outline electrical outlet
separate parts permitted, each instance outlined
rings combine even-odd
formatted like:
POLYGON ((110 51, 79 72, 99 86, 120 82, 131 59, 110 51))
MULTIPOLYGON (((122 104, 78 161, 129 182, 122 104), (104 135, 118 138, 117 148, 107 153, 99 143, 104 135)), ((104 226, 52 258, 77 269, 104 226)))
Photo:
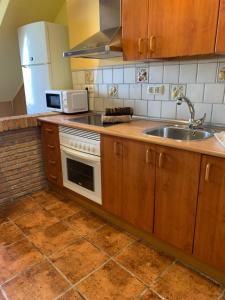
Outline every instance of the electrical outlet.
POLYGON ((163 85, 154 85, 156 86, 152 85, 149 85, 147 88, 147 93, 153 95, 160 94, 158 95, 163 95, 165 91, 165 86, 163 85))
POLYGON ((171 100, 175 100, 177 94, 181 94, 185 95, 186 93, 186 85, 172 85, 171 88, 171 100))

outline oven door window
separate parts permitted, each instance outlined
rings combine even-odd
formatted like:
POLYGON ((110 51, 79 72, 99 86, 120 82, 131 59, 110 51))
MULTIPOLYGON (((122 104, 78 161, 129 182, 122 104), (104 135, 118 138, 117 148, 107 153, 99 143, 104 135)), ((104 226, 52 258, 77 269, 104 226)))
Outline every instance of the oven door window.
POLYGON ((84 163, 67 158, 66 160, 67 162, 67 174, 68 180, 80 186, 89 190, 94 191, 94 168, 91 166, 84 163))
POLYGON ((61 109, 60 96, 59 94, 46 94, 47 107, 51 108, 60 109, 61 109))

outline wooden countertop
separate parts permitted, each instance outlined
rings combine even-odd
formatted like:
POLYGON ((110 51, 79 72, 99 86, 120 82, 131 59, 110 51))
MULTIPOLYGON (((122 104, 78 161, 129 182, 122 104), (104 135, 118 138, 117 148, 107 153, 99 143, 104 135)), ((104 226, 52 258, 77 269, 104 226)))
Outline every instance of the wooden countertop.
POLYGON ((140 119, 134 118, 130 123, 126 123, 114 125, 106 127, 99 127, 99 126, 83 124, 70 121, 71 118, 79 117, 82 115, 68 115, 58 114, 58 115, 43 117, 39 117, 38 120, 65 126, 98 132, 98 133, 136 140, 176 148, 215 156, 225 158, 225 148, 217 141, 215 137, 210 138, 205 140, 193 141, 179 141, 171 139, 159 137, 149 136, 145 135, 142 131, 148 128, 152 128, 157 127, 163 124, 167 124, 170 122, 163 122, 140 119))

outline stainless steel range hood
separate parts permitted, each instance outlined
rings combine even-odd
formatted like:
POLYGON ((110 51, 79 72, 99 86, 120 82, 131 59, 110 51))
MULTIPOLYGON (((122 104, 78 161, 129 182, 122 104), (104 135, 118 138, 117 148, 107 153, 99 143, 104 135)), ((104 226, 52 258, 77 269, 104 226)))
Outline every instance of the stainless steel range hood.
POLYGON ((64 53, 64 57, 80 57, 85 58, 104 59, 116 57, 122 57, 121 28, 121 0, 99 0, 100 19, 99 22, 100 31, 76 46, 70 50, 64 53))

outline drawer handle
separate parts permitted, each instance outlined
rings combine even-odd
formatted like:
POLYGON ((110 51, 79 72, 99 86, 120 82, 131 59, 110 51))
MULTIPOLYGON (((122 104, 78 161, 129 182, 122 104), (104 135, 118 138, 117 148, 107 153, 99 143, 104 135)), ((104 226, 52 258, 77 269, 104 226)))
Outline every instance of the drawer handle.
POLYGON ((149 158, 149 154, 150 150, 148 148, 146 151, 146 164, 149 164, 150 160, 149 158))
POLYGON ((48 148, 51 149, 55 149, 55 146, 51 145, 48 145, 48 148))
POLYGON ((52 133, 53 131, 53 129, 48 128, 44 129, 46 130, 46 132, 52 133))
POLYGON ((150 38, 150 49, 151 53, 154 53, 156 48, 156 36, 152 35, 150 38))
POLYGON ((121 143, 115 142, 114 143, 114 154, 118 155, 118 156, 122 155, 123 151, 123 147, 121 143))
POLYGON ((205 181, 208 182, 209 181, 210 173, 211 164, 209 162, 206 166, 205 175, 205 181))
POLYGON ((53 175, 50 175, 49 177, 54 180, 56 181, 57 179, 57 177, 53 175))
POLYGON ((143 54, 143 44, 144 46, 143 42, 144 44, 144 39, 140 37, 138 40, 138 52, 140 55, 143 54))
POLYGON ((161 153, 159 155, 159 168, 162 168, 163 166, 163 159, 164 155, 165 154, 161 153))
POLYGON ((56 163, 57 162, 53 160, 49 160, 49 162, 50 164, 55 165, 56 163))

